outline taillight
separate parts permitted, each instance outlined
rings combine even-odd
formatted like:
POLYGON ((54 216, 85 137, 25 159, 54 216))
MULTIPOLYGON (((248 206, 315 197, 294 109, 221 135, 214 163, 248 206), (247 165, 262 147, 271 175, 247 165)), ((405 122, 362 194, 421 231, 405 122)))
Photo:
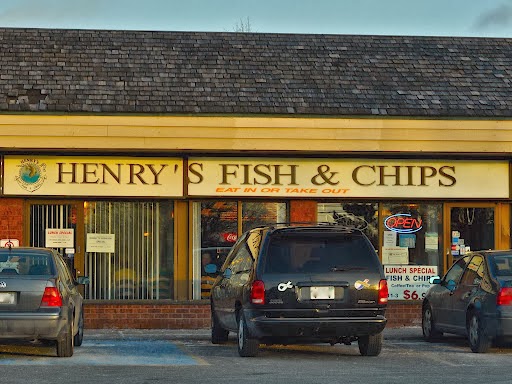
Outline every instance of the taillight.
POLYGON ((265 289, 264 282, 260 280, 257 280, 252 283, 250 299, 253 304, 265 304, 265 289))
POLYGON ((512 305, 512 288, 510 287, 504 287, 506 288, 501 288, 497 296, 497 305, 512 305))
POLYGON ((60 293, 56 287, 46 287, 41 301, 41 306, 52 307, 61 307, 62 305, 62 298, 60 294, 60 293))
POLYGON ((389 295, 388 289, 387 280, 383 279, 379 281, 378 296, 378 304, 387 304, 388 302, 388 293, 389 295))

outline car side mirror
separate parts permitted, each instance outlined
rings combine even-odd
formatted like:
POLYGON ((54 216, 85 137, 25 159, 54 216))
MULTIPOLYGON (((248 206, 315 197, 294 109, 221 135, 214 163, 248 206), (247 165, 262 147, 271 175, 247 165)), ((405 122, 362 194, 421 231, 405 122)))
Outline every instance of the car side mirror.
POLYGON ((217 265, 212 263, 210 264, 205 265, 204 270, 207 274, 213 274, 217 273, 217 265))
POLYGON ((430 284, 440 284, 441 282, 441 280, 439 276, 434 276, 429 279, 430 284))
POLYGON ((232 270, 228 268, 228 269, 225 270, 223 274, 224 279, 225 278, 229 278, 228 279, 232 276, 232 270))
POLYGON ((79 276, 76 281, 77 285, 86 285, 90 283, 90 280, 88 276, 79 276))
POLYGON ((456 282, 453 280, 449 280, 446 285, 446 288, 450 290, 451 291, 453 291, 454 290, 456 286, 456 282))

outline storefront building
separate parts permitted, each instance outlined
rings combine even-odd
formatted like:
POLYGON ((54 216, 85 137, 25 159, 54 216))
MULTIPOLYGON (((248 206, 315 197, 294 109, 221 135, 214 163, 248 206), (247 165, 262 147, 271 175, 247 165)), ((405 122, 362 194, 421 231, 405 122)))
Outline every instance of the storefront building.
POLYGON ((432 276, 442 275, 456 258, 473 249, 510 249, 510 162, 512 158, 512 93, 507 86, 512 77, 507 68, 509 42, 504 39, 462 39, 246 34, 31 30, 0 29, 4 51, 9 52, 0 64, 0 143, 1 156, 0 237, 3 243, 57 248, 71 259, 77 276, 88 275, 92 282, 84 288, 87 327, 190 328, 209 327, 208 279, 201 272, 203 263, 222 263, 231 246, 243 231, 258 225, 289 222, 327 222, 359 227, 368 235, 380 257, 390 286, 389 325, 419 324, 421 301, 432 276))

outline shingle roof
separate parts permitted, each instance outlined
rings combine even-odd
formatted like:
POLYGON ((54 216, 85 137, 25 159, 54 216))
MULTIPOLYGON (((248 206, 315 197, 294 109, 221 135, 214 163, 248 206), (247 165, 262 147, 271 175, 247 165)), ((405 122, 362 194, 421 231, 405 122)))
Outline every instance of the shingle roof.
POLYGON ((19 111, 184 114, 275 114, 298 115, 372 115, 438 117, 512 117, 512 39, 444 37, 420 37, 238 33, 77 30, 0 28, 0 111, 19 111))

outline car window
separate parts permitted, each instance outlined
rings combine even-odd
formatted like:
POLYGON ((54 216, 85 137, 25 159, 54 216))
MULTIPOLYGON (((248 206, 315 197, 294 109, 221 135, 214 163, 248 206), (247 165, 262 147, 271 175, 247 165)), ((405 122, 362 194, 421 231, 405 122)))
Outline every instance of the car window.
POLYGON ((253 259, 251 256, 250 252, 247 248, 247 246, 244 242, 244 245, 238 249, 235 256, 232 261, 229 265, 229 268, 233 274, 250 271, 253 264, 253 259))
POLYGON ((31 253, 11 251, 7 253, 2 254, 0 260, 0 276, 11 275, 22 275, 45 276, 52 276, 55 272, 54 265, 51 257, 49 253, 45 253, 37 252, 31 253))
POLYGON ((483 261, 483 257, 480 255, 474 255, 471 259, 466 268, 463 274, 461 281, 461 285, 479 285, 482 280, 484 266, 483 261))
POLYGON ((55 259, 57 264, 57 267, 60 271, 60 275, 64 284, 68 286, 69 289, 72 289, 74 286, 74 279, 73 279, 68 267, 66 264, 58 254, 55 259))
POLYGON ((497 276, 512 276, 512 254, 500 254, 502 255, 497 255, 490 257, 490 265, 494 275, 497 276))
POLYGON ((270 241, 265 262, 264 273, 311 273, 353 269, 374 270, 380 267, 374 249, 366 238, 359 235, 348 234, 322 235, 313 236, 309 234, 295 233, 276 236, 270 241))
POLYGON ((246 237, 247 237, 247 232, 240 237, 238 239, 233 246, 231 250, 226 257, 221 269, 223 271, 229 267, 236 256, 238 252, 239 249, 244 245, 246 237))
POLYGON ((469 256, 466 256, 456 261, 448 271, 443 279, 443 282, 446 283, 449 281, 453 281, 457 283, 462 275, 467 264, 470 258, 469 256))

